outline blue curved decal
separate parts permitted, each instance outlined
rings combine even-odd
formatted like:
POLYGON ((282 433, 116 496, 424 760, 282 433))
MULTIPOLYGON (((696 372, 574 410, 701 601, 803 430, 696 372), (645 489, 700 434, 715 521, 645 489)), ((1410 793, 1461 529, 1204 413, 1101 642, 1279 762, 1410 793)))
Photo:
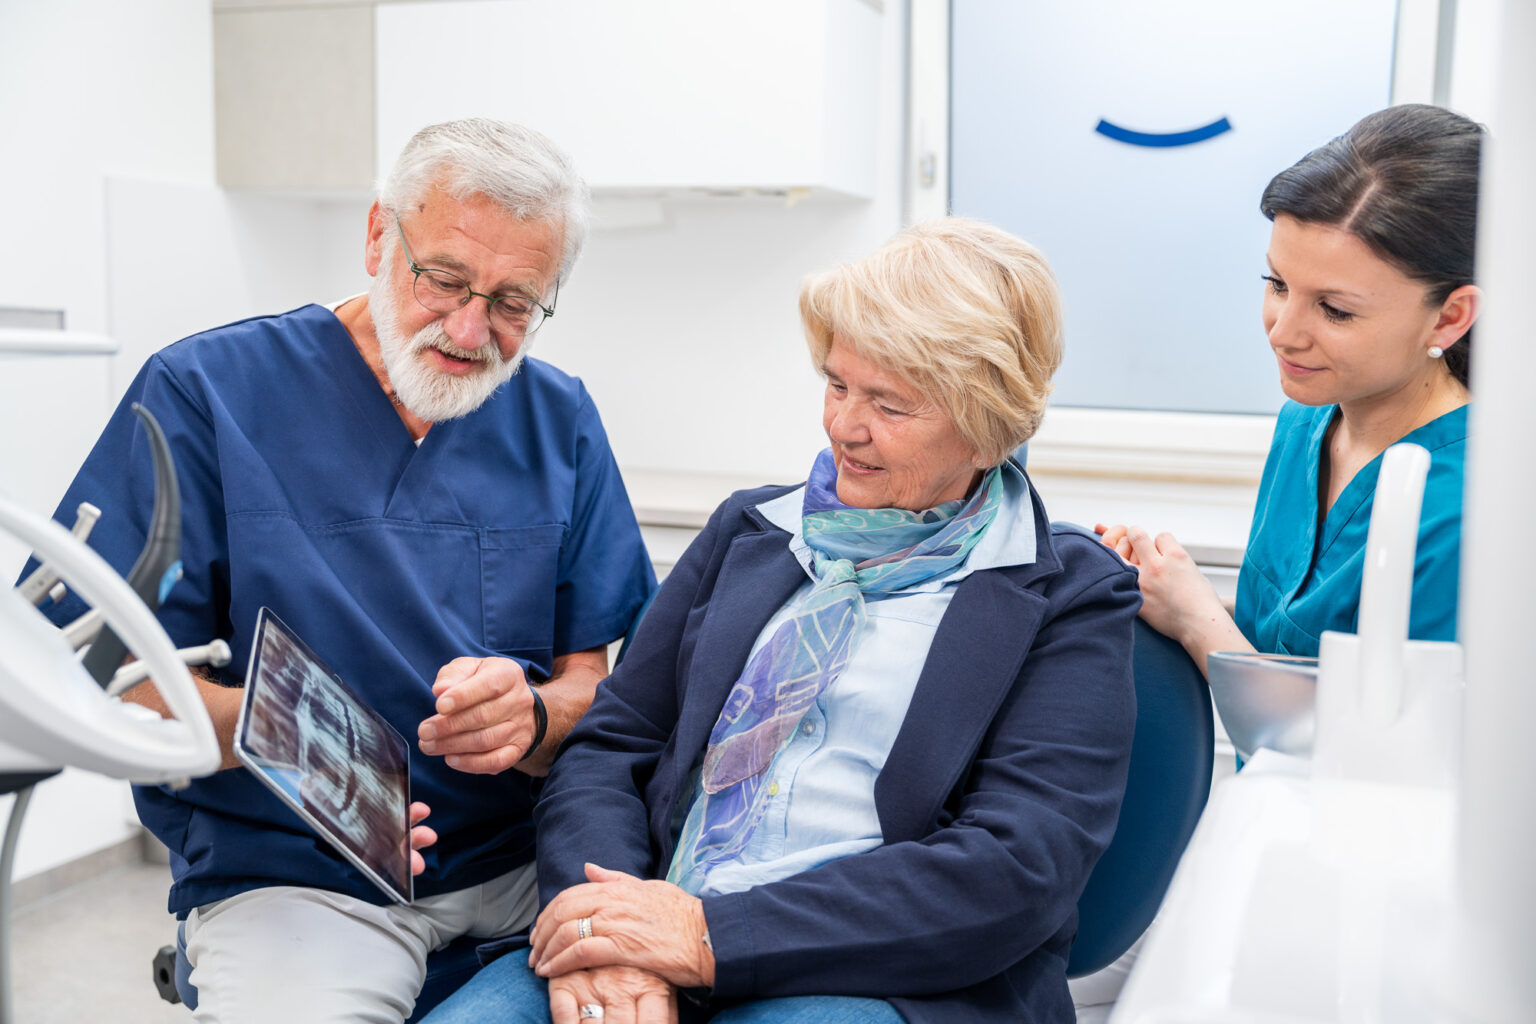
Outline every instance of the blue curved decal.
POLYGON ((1207 140, 1231 130, 1232 126, 1227 117, 1223 116, 1217 120, 1203 126, 1181 132, 1155 133, 1130 130, 1100 118, 1095 131, 1117 141, 1133 145, 1148 147, 1174 147, 1194 144, 1207 140))

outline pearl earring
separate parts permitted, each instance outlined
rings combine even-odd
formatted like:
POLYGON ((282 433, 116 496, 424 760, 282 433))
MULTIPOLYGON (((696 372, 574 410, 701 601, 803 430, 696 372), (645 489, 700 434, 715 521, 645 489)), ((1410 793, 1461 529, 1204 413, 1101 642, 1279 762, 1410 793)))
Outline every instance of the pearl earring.
POLYGON ((1430 346, 1427 351, 1428 356, 1433 359, 1439 359, 1443 357, 1444 351, 1440 346, 1434 345, 1436 346, 1430 346))

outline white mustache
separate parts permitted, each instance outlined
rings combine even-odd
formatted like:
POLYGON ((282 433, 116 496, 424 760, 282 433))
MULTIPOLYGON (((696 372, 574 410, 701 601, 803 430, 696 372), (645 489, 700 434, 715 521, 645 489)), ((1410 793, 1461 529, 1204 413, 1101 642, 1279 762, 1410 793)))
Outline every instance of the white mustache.
POLYGON ((456 359, 493 365, 503 361, 493 342, 488 343, 474 350, 464 349, 452 341, 440 324, 432 324, 417 333, 413 340, 412 351, 413 355, 430 348, 456 359))

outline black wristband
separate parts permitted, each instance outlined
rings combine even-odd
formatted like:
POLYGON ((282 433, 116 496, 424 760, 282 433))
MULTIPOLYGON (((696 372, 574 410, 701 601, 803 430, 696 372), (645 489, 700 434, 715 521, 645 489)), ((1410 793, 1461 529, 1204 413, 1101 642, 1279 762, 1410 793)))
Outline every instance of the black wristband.
POLYGON ((539 748, 546 734, 548 722, 547 710, 539 691, 532 683, 528 683, 528 687, 533 699, 533 706, 535 722, 535 730, 532 742, 520 760, 525 760, 533 755, 539 748))

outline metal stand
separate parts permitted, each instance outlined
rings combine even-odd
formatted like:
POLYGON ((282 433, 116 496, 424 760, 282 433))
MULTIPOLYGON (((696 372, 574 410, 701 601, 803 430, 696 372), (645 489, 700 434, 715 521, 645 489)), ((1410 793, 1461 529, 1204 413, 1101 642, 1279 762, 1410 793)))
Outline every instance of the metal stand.
POLYGON ((10 925, 11 915, 10 886, 15 850, 18 842, 21 823, 34 789, 35 781, 15 790, 15 800, 9 817, 0 851, 0 1024, 13 1024, 11 1001, 13 989, 10 972, 10 925))

